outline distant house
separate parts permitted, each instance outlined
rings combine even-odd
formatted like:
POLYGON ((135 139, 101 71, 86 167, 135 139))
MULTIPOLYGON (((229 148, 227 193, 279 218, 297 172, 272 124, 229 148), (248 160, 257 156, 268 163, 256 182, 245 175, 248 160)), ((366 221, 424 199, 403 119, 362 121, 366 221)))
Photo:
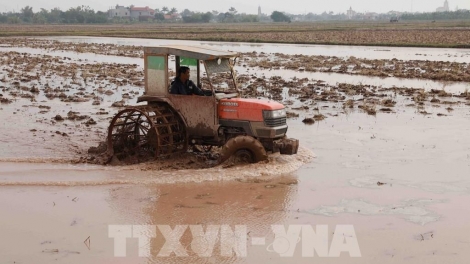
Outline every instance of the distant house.
POLYGON ((155 11, 147 6, 145 7, 137 7, 131 6, 130 9, 131 17, 135 20, 142 20, 153 19, 155 14, 155 11))
POLYGON ((447 12, 451 11, 449 9, 449 5, 447 0, 445 0, 444 5, 445 6, 439 7, 435 10, 437 11, 435 12, 447 12))
POLYGON ((135 20, 144 20, 153 19, 155 14, 155 11, 147 6, 145 7, 136 7, 132 5, 130 7, 126 7, 117 5, 114 9, 109 9, 108 12, 108 19, 112 19, 116 17, 121 18, 125 18, 135 20))
POLYGON ((180 17, 181 19, 180 14, 176 13, 171 13, 173 14, 165 14, 164 16, 165 20, 175 21, 180 19, 180 17))
POLYGON ((108 12, 108 18, 111 19, 115 17, 124 18, 130 18, 131 16, 129 8, 127 8, 123 6, 115 5, 117 6, 113 9, 109 9, 108 12))
POLYGON ((365 13, 363 16, 363 19, 366 20, 377 20, 378 14, 373 12, 367 12, 369 13, 365 13))

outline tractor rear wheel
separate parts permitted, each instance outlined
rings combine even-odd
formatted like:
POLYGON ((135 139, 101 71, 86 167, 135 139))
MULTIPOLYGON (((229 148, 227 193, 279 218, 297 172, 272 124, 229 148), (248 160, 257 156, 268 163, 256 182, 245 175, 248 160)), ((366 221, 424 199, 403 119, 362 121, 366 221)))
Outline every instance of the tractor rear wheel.
POLYGON ((137 163, 159 158, 167 157, 175 153, 186 152, 187 148, 187 139, 184 124, 177 113, 165 103, 159 103, 150 105, 130 107, 119 112, 113 119, 108 129, 108 149, 115 158, 124 163, 129 164, 137 163))
POLYGON ((265 150, 263 146, 259 141, 254 138, 250 136, 236 136, 236 137, 229 139, 223 147, 220 154, 219 163, 221 163, 233 156, 237 162, 246 163, 254 163, 265 160, 267 159, 267 155, 265 150))

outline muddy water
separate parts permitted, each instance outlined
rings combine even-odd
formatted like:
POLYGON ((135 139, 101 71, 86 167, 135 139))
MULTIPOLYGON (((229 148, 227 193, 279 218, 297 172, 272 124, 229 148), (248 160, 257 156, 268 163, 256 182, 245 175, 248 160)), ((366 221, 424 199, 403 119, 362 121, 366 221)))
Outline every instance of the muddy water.
POLYGON ((251 74, 255 73, 260 76, 268 78, 275 76, 280 76, 288 80, 295 78, 311 78, 312 81, 316 80, 320 80, 329 85, 334 85, 338 83, 344 83, 370 85, 374 86, 391 87, 419 88, 428 91, 432 89, 448 91, 454 93, 460 93, 470 89, 470 84, 465 82, 446 82, 418 79, 410 79, 391 77, 376 77, 352 75, 335 73, 309 72, 295 72, 287 70, 262 70, 256 69, 255 71, 247 69, 237 69, 240 73, 251 74))
MULTIPOLYGON (((271 156, 269 162, 252 165, 179 170, 173 169, 149 170, 146 164, 122 167, 102 166, 69 163, 80 151, 103 137, 109 120, 99 118, 96 126, 85 127, 79 122, 69 121, 52 125, 50 121, 53 116, 72 110, 90 114, 108 107, 113 99, 105 99, 102 106, 93 106, 89 103, 62 103, 58 100, 48 101, 54 106, 48 113, 40 114, 37 107, 21 107, 30 103, 21 98, 16 103, 1 105, 0 168, 0 263, 270 263, 468 263, 469 254, 470 210, 468 206, 470 199, 470 124, 470 109, 468 105, 457 105, 447 111, 445 107, 425 105, 427 115, 419 114, 418 109, 404 106, 400 101, 392 114, 379 112, 374 116, 367 115, 362 110, 344 111, 338 103, 318 102, 318 110, 296 111, 300 117, 288 120, 290 137, 299 138, 302 147, 298 156, 271 156), (247 253, 245 257, 221 256, 220 241, 216 244, 212 257, 197 257, 191 246, 192 238, 189 230, 181 236, 181 242, 189 257, 159 257, 165 240, 160 232, 150 241, 150 257, 138 257, 138 239, 127 239, 127 257, 114 257, 114 243, 108 232, 108 225, 169 225, 173 228, 176 224, 195 225, 244 225, 246 229, 247 253), (338 258, 302 257, 302 238, 292 257, 282 257, 273 251, 274 235, 270 227, 275 224, 328 225, 329 243, 337 225, 353 225, 362 257, 352 258, 345 252, 338 258), (328 118, 306 126, 301 120, 319 113, 328 118), (263 245, 253 244, 253 238, 266 238, 263 245), (66 137, 56 134, 55 130, 68 133, 66 137), (89 237, 90 247, 83 242, 89 237)), ((127 45, 129 40, 114 40, 127 45)))
POLYGON ((275 154, 270 156, 268 161, 264 163, 232 166, 222 165, 210 168, 196 170, 192 169, 168 170, 161 170, 155 171, 149 169, 149 163, 143 164, 124 166, 99 166, 78 164, 80 165, 63 164, 59 160, 49 159, 37 160, 37 164, 25 164, 19 172, 17 167, 20 161, 28 161, 31 159, 3 159, 0 175, 2 179, 0 186, 15 186, 19 185, 26 186, 88 186, 118 184, 131 184, 148 185, 214 181, 225 181, 242 180, 253 177, 267 179, 278 176, 289 174, 297 170, 303 165, 311 161, 314 157, 314 153, 310 150, 306 148, 302 148, 297 155, 287 156, 275 154), (31 172, 41 172, 40 175, 50 175, 47 177, 34 177, 34 175, 27 175, 31 172), (54 161, 58 164, 51 165, 44 162, 54 161))
POLYGON ((300 157, 279 158, 268 164, 241 166, 224 169, 170 171, 144 171, 142 165, 130 167, 104 167, 87 165, 2 163, 0 176, 2 193, 1 208, 7 213, 1 219, 3 237, 0 241, 2 260, 21 262, 49 263, 56 259, 66 263, 256 263, 270 259, 269 263, 312 263, 312 258, 303 258, 300 244, 293 257, 283 258, 268 248, 275 239, 270 228, 273 224, 327 225, 332 233, 336 225, 349 224, 354 226, 362 257, 350 258, 343 254, 341 258, 313 258, 313 260, 330 263, 375 263, 378 259, 386 263, 426 263, 436 260, 455 263, 466 263, 470 212, 466 205, 470 200, 470 152, 468 136, 468 109, 456 110, 452 118, 432 116, 420 116, 410 111, 397 114, 382 114, 372 118, 356 111, 344 117, 330 118, 311 126, 302 124, 299 119, 290 121, 290 136, 300 139, 304 148, 314 150, 316 157, 312 161, 310 152, 302 151, 300 157), (188 257, 162 257, 158 255, 165 242, 161 234, 151 241, 151 256, 147 258, 138 257, 138 242, 132 238, 127 241, 127 258, 113 257, 113 240, 108 237, 108 224, 139 224, 162 225, 191 224, 210 225, 245 225, 249 234, 246 257, 241 258, 220 256, 220 244, 215 245, 214 254, 211 258, 199 258, 190 250, 191 236, 189 231, 182 236, 181 242, 188 252, 188 257), (265 237, 266 245, 251 245, 251 237, 265 237), (91 249, 87 248, 83 241, 91 236, 91 249), (308 162, 298 169, 291 164, 297 162, 308 162), (189 179, 210 181, 192 184, 189 179))
POLYGON ((47 50, 34 48, 14 47, 0 47, 0 52, 7 52, 12 51, 37 55, 45 55, 71 58, 70 62, 81 64, 90 63, 116 63, 116 62, 128 64, 136 64, 143 68, 143 63, 142 59, 117 56, 104 55, 88 53, 80 53, 68 51, 58 50, 47 50))
POLYGON ((354 56, 359 58, 376 59, 391 59, 395 58, 399 60, 425 60, 436 61, 469 62, 470 56, 470 49, 424 48, 396 47, 379 47, 324 45, 306 45, 284 44, 233 43, 227 42, 192 41, 180 40, 151 39, 121 38, 83 37, 49 37, 48 39, 66 42, 93 43, 98 43, 124 45, 149 46, 160 45, 196 45, 211 46, 219 49, 240 52, 250 52, 254 51, 258 52, 272 53, 281 52, 285 54, 296 55, 294 54, 346 57, 354 56))
MULTIPOLYGON (((254 50, 258 52, 275 53, 331 56, 344 57, 355 57, 371 59, 391 59, 395 58, 403 60, 454 61, 468 63, 470 59, 470 50, 461 49, 425 49, 389 47, 383 50, 377 47, 324 46, 318 45, 313 46, 264 44, 236 44, 187 41, 176 41, 162 40, 158 43, 154 40, 130 39, 126 41, 117 41, 106 38, 51 38, 55 40, 126 45, 167 45, 171 44, 188 45, 206 45, 238 52, 250 52, 254 50), (422 52, 417 55, 412 56, 412 52, 422 52)), ((437 81, 422 79, 410 79, 390 77, 378 77, 318 72, 298 72, 293 75, 298 78, 310 78, 324 81, 328 84, 333 85, 341 82, 389 87, 405 87, 422 88, 427 90, 436 89, 443 89, 452 92, 463 92, 470 87, 468 83, 462 82, 437 81)), ((143 59, 103 55, 88 53, 81 53, 53 50, 46 50, 30 48, 8 47, 0 47, 0 51, 11 51, 24 52, 33 54, 66 57, 77 63, 112 63, 117 61, 121 63, 136 64, 143 69, 143 59)), ((292 77, 292 71, 287 70, 263 70, 257 69, 253 71, 247 68, 237 67, 239 73, 253 74, 262 77, 280 76, 285 78, 292 77)))

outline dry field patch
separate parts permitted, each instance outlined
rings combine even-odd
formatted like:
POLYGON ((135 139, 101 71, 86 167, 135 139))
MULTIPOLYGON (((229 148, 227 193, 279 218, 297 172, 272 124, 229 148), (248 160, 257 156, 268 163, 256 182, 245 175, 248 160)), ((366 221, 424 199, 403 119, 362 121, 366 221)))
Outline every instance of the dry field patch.
POLYGON ((196 24, 159 24, 155 23, 141 24, 127 24, 119 25, 115 24, 93 25, 16 25, 0 24, 0 37, 11 36, 96 36, 119 37, 151 38, 160 39, 180 39, 218 41, 249 42, 286 43, 311 44, 367 45, 394 46, 463 47, 470 47, 470 21, 448 21, 433 23, 429 21, 419 22, 403 22, 391 24, 387 22, 372 21, 364 22, 351 22, 275 23, 248 23, 226 24, 222 23, 196 24))

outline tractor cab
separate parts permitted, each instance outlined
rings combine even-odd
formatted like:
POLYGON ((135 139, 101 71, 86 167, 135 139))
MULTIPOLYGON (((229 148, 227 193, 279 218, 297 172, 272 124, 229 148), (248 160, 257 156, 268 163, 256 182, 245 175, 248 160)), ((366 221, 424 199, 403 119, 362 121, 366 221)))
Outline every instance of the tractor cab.
POLYGON ((143 101, 158 101, 162 100, 170 103, 175 110, 182 116, 187 126, 187 132, 194 137, 213 137, 217 135, 218 122, 217 111, 218 100, 239 97, 239 92, 236 81, 235 73, 232 66, 234 60, 238 55, 237 53, 221 51, 203 47, 187 46, 176 46, 148 47, 144 48, 145 90, 145 95, 138 98, 138 102, 143 101), (199 87, 208 92, 206 96, 171 94, 170 91, 171 83, 177 75, 172 73, 176 73, 181 66, 189 67, 191 74, 191 80, 199 87))
POLYGON ((250 162, 256 162, 267 158, 266 151, 279 151, 283 154, 296 154, 298 147, 298 140, 286 138, 287 127, 285 106, 280 103, 268 100, 241 98, 233 66, 239 54, 200 46, 175 46, 144 47, 145 93, 138 98, 137 102, 147 102, 147 105, 131 106, 121 111, 114 117, 108 130, 108 148, 117 159, 128 159, 128 156, 137 161, 150 157, 159 158, 186 151, 189 145, 199 145, 209 149, 213 146, 222 147, 220 162, 233 155, 237 155, 250 162), (190 78, 198 87, 206 91, 203 96, 175 94, 170 93, 171 83, 174 79, 178 70, 182 66, 188 67, 191 73, 190 78))

